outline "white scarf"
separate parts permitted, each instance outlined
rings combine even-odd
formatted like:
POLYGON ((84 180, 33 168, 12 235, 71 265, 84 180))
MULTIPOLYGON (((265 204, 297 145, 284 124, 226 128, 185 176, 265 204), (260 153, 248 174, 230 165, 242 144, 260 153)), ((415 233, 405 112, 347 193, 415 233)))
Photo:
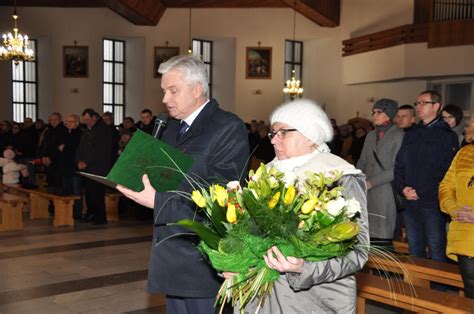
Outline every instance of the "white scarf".
POLYGON ((323 144, 318 146, 316 150, 308 154, 303 155, 282 160, 275 159, 269 163, 269 166, 273 166, 285 174, 286 177, 290 172, 294 173, 290 176, 304 176, 304 171, 319 172, 340 171, 344 174, 358 174, 362 172, 338 156, 331 154, 329 148, 326 144, 323 144))

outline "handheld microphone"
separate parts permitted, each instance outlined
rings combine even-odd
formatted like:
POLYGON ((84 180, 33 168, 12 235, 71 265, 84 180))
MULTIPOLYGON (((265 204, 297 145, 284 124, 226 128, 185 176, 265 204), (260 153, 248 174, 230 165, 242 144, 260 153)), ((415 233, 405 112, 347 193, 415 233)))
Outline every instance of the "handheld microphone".
POLYGON ((165 128, 166 128, 168 119, 168 114, 165 112, 161 112, 155 120, 155 123, 154 128, 152 134, 152 136, 156 138, 156 139, 160 139, 165 128))

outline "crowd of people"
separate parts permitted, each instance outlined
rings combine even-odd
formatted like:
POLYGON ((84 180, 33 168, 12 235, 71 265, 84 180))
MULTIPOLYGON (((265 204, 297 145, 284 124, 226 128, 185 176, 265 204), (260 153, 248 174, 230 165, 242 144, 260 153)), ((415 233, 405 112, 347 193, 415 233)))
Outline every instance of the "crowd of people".
MULTIPOLYGON (((192 56, 177 56, 160 65, 161 85, 164 91, 163 101, 171 118, 161 138, 164 142, 191 155, 195 161, 190 172, 209 183, 219 180, 234 180, 247 170, 249 157, 276 167, 281 171, 304 177, 306 171, 326 171, 343 170, 344 196, 356 198, 361 205, 359 244, 366 247, 370 244, 384 245, 399 236, 403 217, 411 255, 446 261, 447 256, 459 262, 467 297, 474 297, 474 215, 472 211, 474 203, 474 118, 464 126, 462 111, 455 105, 442 106, 441 96, 433 91, 423 91, 417 96, 415 104, 399 106, 395 100, 383 98, 373 104, 371 123, 337 125, 335 120, 330 120, 319 106, 310 100, 297 100, 280 105, 271 115, 269 126, 263 121, 245 124, 235 115, 220 109, 217 101, 208 97, 206 67, 200 59, 192 56)), ((91 108, 82 112, 82 125, 78 115, 68 115, 63 123, 60 113, 51 113, 48 125, 28 118, 22 124, 3 121, 1 125, 0 146, 5 158, 25 165, 23 183, 34 185, 33 167, 45 167, 49 192, 81 195, 84 190, 88 210, 84 218, 80 201, 74 206, 74 219, 94 220, 98 224, 106 223, 103 185, 79 176, 77 170, 99 175, 106 175, 137 129, 152 134, 155 118, 150 110, 143 110, 138 124, 128 116, 117 129, 110 112, 100 115, 91 108)), ((165 293, 168 313, 213 313, 215 297, 222 280, 206 261, 196 247, 196 238, 180 226, 169 224, 185 218, 206 219, 192 201, 170 192, 157 192, 144 174, 142 191, 136 192, 118 185, 119 190, 132 201, 153 210, 154 220, 153 244, 148 275, 148 288, 151 293, 165 293)), ((317 262, 281 255, 275 246, 262 259, 269 268, 277 270, 282 274, 261 312, 343 311, 355 313, 356 293, 354 273, 362 268, 367 260, 367 251, 355 249, 349 255, 317 262)), ((192 184, 185 179, 177 189, 184 193, 193 191, 192 184)), ((245 310, 256 310, 257 302, 251 302, 245 310)))
MULTIPOLYGON (((6 120, 1 123, 0 136, 0 149, 3 153, 1 164, 8 167, 3 166, 3 182, 11 184, 21 183, 24 187, 36 187, 36 171, 42 171, 46 173, 47 189, 49 193, 63 195, 76 195, 82 198, 74 203, 73 218, 78 222, 93 222, 97 224, 103 224, 107 223, 105 212, 105 186, 94 181, 85 179, 76 172, 83 171, 97 175, 106 176, 115 161, 123 151, 137 129, 147 133, 151 135, 154 125, 154 117, 152 111, 148 109, 142 110, 139 122, 135 123, 133 117, 126 117, 118 127, 114 126, 113 113, 105 112, 102 116, 92 109, 88 108, 82 112, 82 118, 76 114, 70 114, 63 119, 60 113, 54 112, 50 114, 48 124, 40 119, 34 122, 29 118, 25 118, 23 123, 11 122, 6 120), (83 192, 87 206, 87 211, 84 217, 82 200, 83 192)), ((54 206, 50 204, 50 213, 54 215, 54 206)))

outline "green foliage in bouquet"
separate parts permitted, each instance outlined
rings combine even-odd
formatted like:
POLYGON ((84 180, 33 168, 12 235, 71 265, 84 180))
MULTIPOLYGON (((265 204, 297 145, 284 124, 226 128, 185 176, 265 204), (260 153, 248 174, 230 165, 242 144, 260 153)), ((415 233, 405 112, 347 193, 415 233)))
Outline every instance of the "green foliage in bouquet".
POLYGON ((190 229, 200 236, 201 241, 198 247, 208 258, 213 267, 218 271, 234 272, 239 274, 223 282, 216 301, 223 304, 230 300, 242 310, 246 304, 254 300, 263 303, 281 273, 267 267, 262 256, 273 246, 277 246, 284 255, 302 258, 308 261, 319 261, 348 254, 355 244, 359 228, 355 218, 360 209, 360 204, 354 199, 345 200, 342 196, 342 187, 337 184, 342 174, 337 172, 327 173, 306 173, 305 180, 299 180, 262 164, 256 172, 250 171, 247 186, 242 189, 237 181, 229 182, 226 188, 216 184, 209 187, 193 191, 191 198, 208 216, 210 222, 206 223, 189 220, 183 220, 177 223, 190 229))

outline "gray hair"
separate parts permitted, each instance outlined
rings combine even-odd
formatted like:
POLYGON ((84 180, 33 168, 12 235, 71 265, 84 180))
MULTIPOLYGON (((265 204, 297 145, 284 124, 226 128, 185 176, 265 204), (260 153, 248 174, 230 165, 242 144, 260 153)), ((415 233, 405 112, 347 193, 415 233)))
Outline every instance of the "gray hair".
POLYGON ((208 96, 208 76, 206 66, 203 61, 199 57, 191 55, 179 55, 171 58, 165 62, 160 64, 158 71, 162 75, 172 70, 179 70, 183 75, 186 82, 191 85, 200 84, 203 89, 203 96, 208 96))

